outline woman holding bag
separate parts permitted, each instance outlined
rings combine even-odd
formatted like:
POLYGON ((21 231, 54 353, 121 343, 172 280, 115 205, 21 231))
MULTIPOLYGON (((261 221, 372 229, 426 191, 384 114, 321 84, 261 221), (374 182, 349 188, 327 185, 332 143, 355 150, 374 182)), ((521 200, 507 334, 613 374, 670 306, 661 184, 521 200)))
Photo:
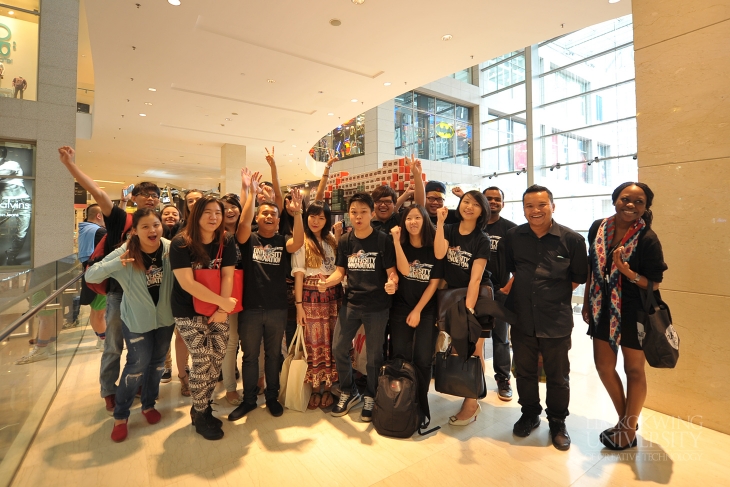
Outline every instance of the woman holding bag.
MULTIPOLYGON (((480 287, 484 285, 491 286, 489 275, 485 270, 490 254, 490 240, 485 231, 490 215, 489 205, 484 195, 480 191, 472 190, 462 195, 456 213, 459 223, 444 225, 449 211, 445 206, 437 210, 437 223, 434 250, 436 258, 441 259, 445 258, 443 265, 444 278, 449 288, 467 288, 466 299, 466 309, 473 314, 479 295, 480 287)), ((460 426, 466 425, 476 420, 481 408, 476 399, 465 398, 459 413, 448 420, 450 424, 460 426)), ((483 337, 477 341, 474 355, 483 360, 483 337)))
MULTIPOLYGON (((305 245, 292 255, 292 274, 295 280, 294 287, 297 323, 304 330, 304 341, 308 358, 308 367, 304 383, 312 383, 313 392, 310 398, 308 409, 325 408, 331 406, 334 400, 330 390, 333 382, 339 381, 331 348, 333 335, 342 300, 342 286, 338 284, 320 293, 318 289, 318 282, 325 279, 336 270, 335 264, 338 238, 331 233, 332 227, 330 207, 325 202, 315 201, 306 209, 305 238, 305 245)), ((341 225, 339 232, 341 237, 341 225)))
POLYGON ((174 322, 170 302, 173 278, 168 255, 170 242, 162 238, 163 228, 159 214, 152 208, 143 208, 134 212, 130 239, 86 271, 85 278, 89 283, 99 283, 112 276, 121 286, 124 291, 121 304, 122 332, 127 350, 127 358, 116 393, 115 420, 110 439, 119 443, 127 437, 127 423, 136 391, 141 388, 142 413, 149 424, 160 422, 161 415, 155 408, 155 402, 159 392, 160 379, 164 370, 164 362, 171 340, 174 322))
POLYGON ((589 325, 588 333, 593 339, 594 361, 600 378, 610 396, 619 417, 617 425, 600 433, 600 440, 608 449, 621 450, 637 446, 636 434, 639 416, 647 394, 647 386, 644 366, 646 362, 637 327, 637 311, 643 308, 639 289, 647 289, 649 280, 655 283, 653 293, 660 300, 658 288, 667 266, 664 262, 662 248, 657 236, 651 228, 652 218, 651 208, 654 194, 645 183, 626 182, 617 187, 611 196, 616 212, 612 217, 594 221, 588 233, 590 267, 582 312, 584 321, 589 325), (619 346, 623 355, 627 386, 625 395, 621 379, 616 369, 619 346))
POLYGON ((226 236, 223 223, 223 204, 213 196, 205 196, 195 203, 191 210, 185 229, 172 240, 170 247, 170 261, 175 277, 172 292, 172 310, 176 326, 192 356, 192 369, 190 373, 190 386, 193 402, 191 417, 197 433, 210 440, 220 439, 223 435, 220 421, 212 416, 211 400, 220 372, 227 345, 229 328, 228 317, 241 297, 231 297, 236 259, 236 245, 233 236, 226 236), (194 269, 220 269, 220 294, 215 293, 203 284, 196 281, 194 269), (196 308, 193 297, 201 302, 215 305, 219 308, 209 316, 203 316, 196 308))

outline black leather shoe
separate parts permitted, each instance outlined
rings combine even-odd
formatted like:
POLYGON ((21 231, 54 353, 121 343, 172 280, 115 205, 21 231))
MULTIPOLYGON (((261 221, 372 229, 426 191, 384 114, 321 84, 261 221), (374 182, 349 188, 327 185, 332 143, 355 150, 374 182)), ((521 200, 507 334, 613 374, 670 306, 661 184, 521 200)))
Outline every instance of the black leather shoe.
POLYGON ((622 439, 626 440, 628 435, 620 430, 616 430, 613 435, 607 436, 602 436, 601 441, 604 446, 609 449, 619 451, 624 450, 628 448, 632 448, 637 446, 637 438, 636 435, 632 441, 628 442, 624 445, 621 445, 617 442, 622 439))
POLYGON ((513 428, 513 435, 520 437, 526 437, 530 435, 532 431, 540 425, 540 417, 527 415, 523 413, 521 417, 515 424, 513 428))
POLYGON ((498 386, 498 398, 503 401, 511 401, 513 396, 513 392, 509 380, 500 380, 497 382, 498 386))
POLYGON ((566 428, 564 420, 550 420, 549 423, 550 433, 553 446, 560 451, 565 451, 569 449, 571 444, 571 440, 566 428))
POLYGON ((229 414, 228 419, 230 421, 235 421, 240 419, 249 412, 254 410, 258 407, 256 403, 248 404, 250 403, 243 403, 238 406, 229 414))
POLYGON ((279 417, 283 415, 284 410, 283 406, 279 403, 277 399, 271 399, 266 401, 266 405, 271 415, 275 417, 279 417))

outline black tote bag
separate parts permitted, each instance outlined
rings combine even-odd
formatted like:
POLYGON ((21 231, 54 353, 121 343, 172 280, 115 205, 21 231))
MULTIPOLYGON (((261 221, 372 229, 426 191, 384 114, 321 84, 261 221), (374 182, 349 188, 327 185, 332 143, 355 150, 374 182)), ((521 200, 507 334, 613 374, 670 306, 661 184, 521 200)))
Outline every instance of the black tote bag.
POLYGON ((487 396, 486 383, 482 367, 482 360, 478 357, 472 356, 465 360, 457 355, 452 355, 451 346, 444 352, 440 352, 436 354, 434 370, 435 390, 438 392, 464 398, 481 399, 487 396))
POLYGON ((653 281, 648 281, 647 290, 640 289, 643 308, 637 312, 637 327, 639 331, 639 340, 649 365, 655 368, 675 368, 679 357, 679 337, 673 326, 669 307, 660 299, 658 303, 653 291, 654 285, 653 281))

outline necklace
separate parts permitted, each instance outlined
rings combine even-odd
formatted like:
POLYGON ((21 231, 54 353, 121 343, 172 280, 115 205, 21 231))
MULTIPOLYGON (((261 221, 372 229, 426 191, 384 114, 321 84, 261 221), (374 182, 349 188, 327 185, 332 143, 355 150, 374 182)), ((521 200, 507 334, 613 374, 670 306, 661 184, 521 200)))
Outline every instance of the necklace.
POLYGON ((161 248, 161 245, 155 252, 151 254, 144 252, 143 253, 146 257, 150 259, 153 264, 155 263, 160 252, 161 248))

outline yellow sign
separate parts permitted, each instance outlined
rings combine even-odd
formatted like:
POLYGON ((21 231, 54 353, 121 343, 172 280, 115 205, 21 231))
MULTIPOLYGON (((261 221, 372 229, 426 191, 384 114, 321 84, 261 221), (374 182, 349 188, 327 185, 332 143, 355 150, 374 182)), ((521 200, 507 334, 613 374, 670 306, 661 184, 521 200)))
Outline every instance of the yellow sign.
POLYGON ((448 139, 453 137, 455 133, 454 129, 452 125, 446 122, 439 122, 436 126, 436 133, 439 137, 448 139))

